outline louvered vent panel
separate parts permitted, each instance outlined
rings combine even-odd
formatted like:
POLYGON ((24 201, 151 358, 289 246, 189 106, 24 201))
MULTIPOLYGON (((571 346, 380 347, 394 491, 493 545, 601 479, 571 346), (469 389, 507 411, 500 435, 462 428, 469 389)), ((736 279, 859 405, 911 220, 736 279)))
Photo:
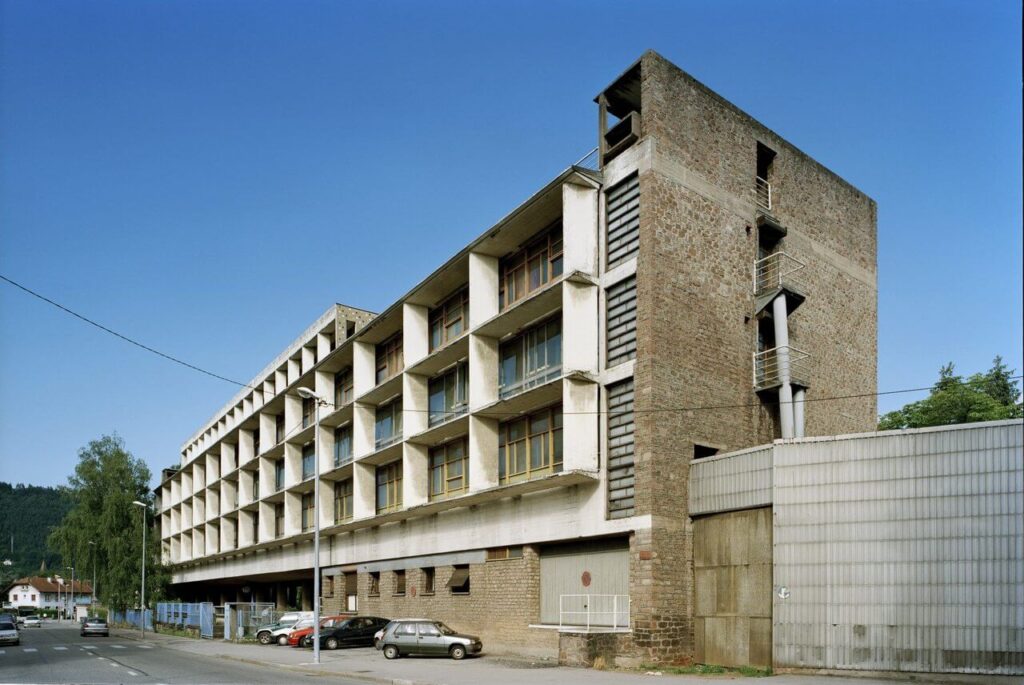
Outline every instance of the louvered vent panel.
POLYGON ((616 284, 607 290, 607 368, 636 358, 636 278, 633 276, 616 284))
POLYGON ((607 230, 608 268, 612 268, 634 256, 638 252, 639 238, 639 187, 638 176, 633 175, 607 191, 607 230))
POLYGON ((633 379, 629 379, 608 387, 608 457, 607 461, 608 481, 609 517, 615 519, 634 515, 634 420, 633 416, 634 386, 633 379))

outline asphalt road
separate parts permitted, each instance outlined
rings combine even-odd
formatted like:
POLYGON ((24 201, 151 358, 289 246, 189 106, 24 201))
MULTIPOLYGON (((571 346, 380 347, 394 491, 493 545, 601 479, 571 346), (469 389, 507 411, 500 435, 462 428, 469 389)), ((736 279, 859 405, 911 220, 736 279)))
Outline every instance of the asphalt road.
MULTIPOLYGON (((24 628, 21 632, 21 644, 17 646, 0 646, 0 684, 62 684, 67 683, 105 685, 134 684, 233 684, 276 685, 318 678, 314 675, 185 653, 163 647, 158 643, 133 640, 119 640, 115 637, 80 637, 77 625, 48 623, 39 628, 24 628)), ((354 685, 361 682, 333 677, 330 682, 354 685)))

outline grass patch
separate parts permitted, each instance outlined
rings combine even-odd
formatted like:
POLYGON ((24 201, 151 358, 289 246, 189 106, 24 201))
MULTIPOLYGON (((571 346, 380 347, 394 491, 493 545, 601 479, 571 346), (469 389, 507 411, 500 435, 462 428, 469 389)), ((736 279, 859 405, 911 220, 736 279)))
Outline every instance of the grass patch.
POLYGON ((680 675, 717 675, 732 674, 747 677, 764 677, 772 675, 771 668, 764 669, 748 666, 734 668, 708 664, 696 664, 684 666, 641 664, 639 671, 656 671, 667 674, 680 675))

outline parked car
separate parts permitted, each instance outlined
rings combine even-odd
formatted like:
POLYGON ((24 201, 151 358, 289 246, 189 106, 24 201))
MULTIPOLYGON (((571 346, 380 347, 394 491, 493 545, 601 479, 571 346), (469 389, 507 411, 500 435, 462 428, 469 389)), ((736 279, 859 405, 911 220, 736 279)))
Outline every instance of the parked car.
POLYGON ((422 620, 402 620, 391 622, 381 638, 382 650, 385 658, 394 659, 406 654, 446 654, 456 660, 462 659, 468 654, 479 654, 482 650, 482 643, 478 637, 474 636, 459 634, 440 621, 422 620))
POLYGON ((270 631, 270 637, 266 642, 260 637, 261 644, 275 644, 283 646, 288 645, 288 638, 292 632, 306 628, 311 628, 313 624, 313 618, 307 619, 303 619, 289 626, 282 626, 274 630, 270 631))
POLYGON ((39 616, 34 615, 30 615, 25 617, 24 622, 25 627, 41 627, 41 620, 39 616))
POLYGON ((106 619, 93 616, 87 616, 81 623, 80 632, 80 636, 84 637, 88 635, 97 635, 109 637, 109 628, 106 619))
MULTIPOLYGON (((320 644, 322 648, 333 650, 343 646, 371 646, 374 642, 374 633, 391 622, 387 619, 379 617, 367 616, 352 617, 322 632, 320 636, 320 644)), ((312 646, 312 638, 310 637, 308 646, 312 646)))
POLYGON ((301 620, 308 619, 312 626, 312 612, 291 612, 283 615, 278 621, 260 626, 256 632, 257 639, 261 644, 268 645, 276 642, 282 628, 283 629, 290 629, 301 620))
MULTIPOLYGON (((288 641, 289 645, 295 647, 311 647, 312 643, 313 625, 297 630, 295 630, 289 634, 288 641)), ((333 627, 352 617, 351 613, 346 615, 340 615, 321 617, 321 636, 326 628, 333 627)))
POLYGON ((19 629, 18 627, 17 618, 14 614, 10 613, 0 613, 0 622, 10 623, 15 626, 15 630, 19 629))
POLYGON ((9 621, 0 621, 0 644, 7 644, 20 645, 20 636, 15 623, 8 620, 9 621))

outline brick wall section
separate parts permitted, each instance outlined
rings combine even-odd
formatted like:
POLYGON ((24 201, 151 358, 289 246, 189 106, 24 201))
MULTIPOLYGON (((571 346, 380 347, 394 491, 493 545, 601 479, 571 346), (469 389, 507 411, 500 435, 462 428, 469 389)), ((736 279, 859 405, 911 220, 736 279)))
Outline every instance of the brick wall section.
POLYGON ((359 614, 389 617, 422 617, 442 620, 457 631, 477 635, 482 639, 486 651, 491 653, 514 652, 542 656, 554 656, 558 649, 558 632, 552 630, 527 627, 540 622, 540 574, 539 557, 534 547, 524 546, 522 559, 502 560, 470 565, 470 595, 454 595, 446 586, 454 568, 450 566, 435 567, 435 593, 431 596, 422 594, 423 581, 422 572, 419 568, 406 569, 406 596, 394 596, 394 572, 382 571, 380 575, 380 596, 369 596, 370 574, 359 573, 359 614))
MULTIPOLYGON (((631 587, 636 655, 647 660, 686 661, 694 657, 694 593, 692 525, 687 515, 688 469, 694 442, 730 450, 761 444, 777 436, 773 408, 762 406, 752 388, 752 355, 756 346, 751 270, 758 253, 753 188, 758 140, 777 151, 772 178, 777 200, 775 215, 790 231, 782 246, 809 264, 802 274, 808 298, 790 317, 791 344, 812 354, 814 372, 807 398, 874 393, 876 389, 875 203, 659 56, 648 52, 642 61, 642 144, 651 146, 653 163, 640 171, 640 249, 637 266, 636 459, 636 514, 651 514, 652 528, 634 536, 631 587), (731 408, 651 413, 650 408, 724 406, 731 408)), ((875 397, 810 404, 806 406, 806 435, 872 430, 876 419, 875 397)))

